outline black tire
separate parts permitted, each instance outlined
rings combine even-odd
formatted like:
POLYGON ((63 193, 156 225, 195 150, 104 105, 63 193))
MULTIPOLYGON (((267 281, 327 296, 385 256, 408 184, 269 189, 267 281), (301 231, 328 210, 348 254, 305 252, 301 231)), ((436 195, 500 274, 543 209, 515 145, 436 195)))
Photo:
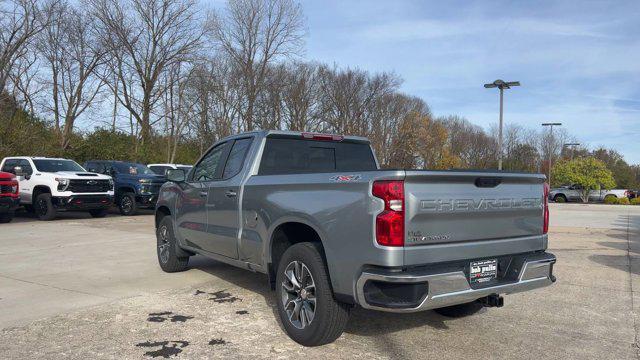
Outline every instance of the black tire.
POLYGON ((34 204, 34 208, 35 212, 39 219, 45 221, 49 221, 55 219, 57 214, 56 210, 52 203, 51 194, 47 193, 42 193, 37 196, 34 204))
POLYGON ((11 222, 14 216, 14 212, 12 211, 4 214, 0 214, 0 223, 7 223, 11 222))
POLYGON ((559 194, 555 196, 553 200, 557 203, 566 203, 567 201, 567 200, 566 196, 562 194, 559 194))
POLYGON ((118 203, 118 207, 121 214, 127 216, 132 216, 137 214, 138 210, 134 192, 124 192, 120 197, 118 203))
POLYGON ((108 212, 108 209, 96 209, 94 210, 90 210, 89 213, 93 218, 102 218, 106 216, 108 212))
POLYGON ((173 231, 173 224, 170 216, 165 216, 160 222, 156 230, 157 244, 156 248, 159 264, 162 270, 169 273, 180 272, 186 270, 190 256, 183 257, 177 255, 177 243, 173 231))
MULTIPOLYGON (((321 249, 318 244, 305 242, 296 244, 286 249, 279 262, 276 275, 276 296, 279 315, 285 330, 291 339, 304 346, 317 346, 331 343, 341 336, 348 322, 351 307, 347 304, 341 303, 334 298, 326 265, 321 254, 321 249), (305 289, 305 294, 301 299, 307 301, 312 298, 315 304, 311 320, 308 320, 309 315, 303 316, 309 321, 300 328, 295 325, 287 313, 284 302, 296 304, 288 299, 289 295, 300 296, 300 292, 285 290, 284 284, 286 279, 285 270, 295 262, 304 265, 311 276, 311 283, 314 284, 313 291, 307 290, 309 277, 306 278, 307 282, 301 281, 302 286, 298 289, 305 289)), ((303 302, 299 308, 305 308, 305 315, 309 311, 304 305, 311 306, 303 302)))
POLYGON ((467 303, 440 308, 433 310, 437 313, 443 316, 454 318, 459 318, 469 316, 474 314, 478 312, 485 307, 478 301, 467 303))

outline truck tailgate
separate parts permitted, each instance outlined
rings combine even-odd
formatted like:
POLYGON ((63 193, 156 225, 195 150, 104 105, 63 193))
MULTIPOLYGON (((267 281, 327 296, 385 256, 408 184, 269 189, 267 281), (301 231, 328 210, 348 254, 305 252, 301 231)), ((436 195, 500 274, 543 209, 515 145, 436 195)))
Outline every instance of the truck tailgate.
MULTIPOLYGON (((407 171, 405 181, 405 245, 411 255, 409 263, 420 262, 422 257, 417 248, 444 249, 462 249, 461 245, 468 243, 492 242, 492 246, 502 240, 507 244, 512 240, 529 242, 522 249, 538 248, 546 244, 546 234, 543 240, 543 184, 545 179, 543 175, 513 173, 453 171, 407 171)), ((516 249, 512 246, 505 245, 504 251, 496 249, 495 254, 516 249)), ((463 255, 459 253, 442 260, 453 260, 463 255)), ((480 257, 485 251, 480 251, 477 256, 480 257)), ((427 256, 429 261, 438 260, 427 256)))

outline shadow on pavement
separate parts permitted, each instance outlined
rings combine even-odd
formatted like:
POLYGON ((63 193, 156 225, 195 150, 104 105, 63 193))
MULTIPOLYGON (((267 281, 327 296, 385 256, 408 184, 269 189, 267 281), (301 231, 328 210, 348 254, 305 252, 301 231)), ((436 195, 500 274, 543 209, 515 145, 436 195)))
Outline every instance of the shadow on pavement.
POLYGON ((612 231, 614 231, 606 236, 619 241, 606 241, 598 242, 598 245, 604 246, 611 249, 626 251, 621 255, 613 255, 597 254, 589 256, 589 259, 599 264, 623 271, 638 275, 640 272, 640 266, 632 266, 629 262, 634 260, 631 256, 636 256, 640 251, 640 215, 630 214, 619 216, 614 223, 615 227, 612 231))
MULTIPOLYGON (((91 215, 87 212, 77 211, 61 211, 57 213, 56 219, 52 220, 54 222, 58 220, 85 219, 92 219, 91 215)), ((19 209, 16 213, 12 223, 19 223, 36 222, 40 221, 36 215, 23 209, 19 209)), ((121 216, 117 208, 113 207, 109 211, 107 218, 112 217, 119 217, 121 216)), ((154 215, 154 210, 152 209, 138 209, 138 215, 154 215)))

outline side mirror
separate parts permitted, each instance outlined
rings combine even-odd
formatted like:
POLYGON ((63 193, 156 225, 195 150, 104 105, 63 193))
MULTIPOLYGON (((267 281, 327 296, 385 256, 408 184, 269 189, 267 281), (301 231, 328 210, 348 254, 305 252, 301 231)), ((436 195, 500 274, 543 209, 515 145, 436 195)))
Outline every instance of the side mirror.
POLYGON ((26 174, 24 172, 22 167, 20 166, 15 166, 13 169, 14 174, 17 176, 25 176, 26 174))
POLYGON ((117 173, 115 169, 111 168, 112 169, 105 170, 105 174, 110 176, 115 177, 117 173))
POLYGON ((184 182, 186 178, 184 170, 180 169, 168 169, 166 174, 167 180, 174 182, 184 182))
POLYGON ((24 177, 27 181, 30 177, 30 175, 26 172, 24 170, 21 166, 15 166, 13 170, 13 171, 17 178, 18 177, 24 177))

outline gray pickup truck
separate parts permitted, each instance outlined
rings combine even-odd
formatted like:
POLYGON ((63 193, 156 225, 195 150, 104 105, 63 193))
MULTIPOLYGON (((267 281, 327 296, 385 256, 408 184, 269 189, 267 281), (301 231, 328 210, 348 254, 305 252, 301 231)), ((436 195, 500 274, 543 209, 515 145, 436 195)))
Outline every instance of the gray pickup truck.
POLYGON ((552 284, 556 280, 552 272, 556 257, 547 252, 548 192, 544 175, 523 173, 458 171, 380 170, 368 140, 360 137, 263 130, 224 138, 213 145, 188 173, 178 169, 168 171, 168 182, 162 187, 156 207, 157 254, 160 266, 166 273, 186 270, 190 255, 199 254, 245 269, 266 274, 276 292, 278 310, 285 331, 296 342, 310 347, 330 343, 342 334, 353 306, 388 312, 413 312, 433 309, 446 316, 460 316, 473 313, 485 306, 503 306, 501 295, 529 290, 552 284))

